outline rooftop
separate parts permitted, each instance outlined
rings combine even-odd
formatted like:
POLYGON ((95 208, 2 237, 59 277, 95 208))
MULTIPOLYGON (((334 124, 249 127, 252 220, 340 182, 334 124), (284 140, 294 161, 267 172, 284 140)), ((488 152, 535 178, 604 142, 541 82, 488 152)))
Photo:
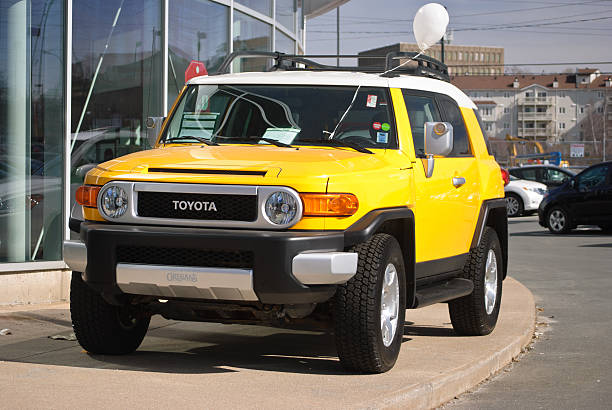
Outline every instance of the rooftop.
MULTIPOLYGON (((533 85, 538 85, 549 88, 553 88, 553 83, 556 79, 558 84, 557 89, 574 89, 578 88, 593 89, 597 89, 604 88, 609 75, 600 75, 589 83, 576 83, 576 73, 570 73, 566 74, 558 74, 528 75, 518 74, 491 76, 463 75, 451 76, 451 83, 463 90, 482 89, 509 89, 514 88, 513 84, 516 78, 518 80, 520 89, 533 85)), ((581 72, 581 70, 592 70, 590 69, 580 69, 579 74, 586 74, 581 72)), ((594 74, 597 69, 592 69, 594 74)))

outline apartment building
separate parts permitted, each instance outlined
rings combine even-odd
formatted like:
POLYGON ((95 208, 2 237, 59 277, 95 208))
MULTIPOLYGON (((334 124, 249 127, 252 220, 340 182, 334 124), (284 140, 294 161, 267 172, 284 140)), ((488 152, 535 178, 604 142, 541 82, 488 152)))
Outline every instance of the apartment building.
MULTIPOLYGON (((497 47, 472 46, 449 44, 445 44, 444 49, 444 61, 449 67, 449 74, 466 75, 501 75, 504 71, 503 67, 504 61, 504 48, 497 47)), ((396 44, 365 51, 359 53, 360 56, 375 55, 385 55, 390 52, 419 52, 419 47, 415 44, 401 42, 396 44)), ((441 49, 441 45, 437 44, 428 49, 424 54, 442 61, 441 49)), ((380 60, 369 59, 365 58, 359 58, 359 65, 364 66, 381 65, 380 60)))
MULTIPOLYGON (((585 164, 597 162, 604 158, 604 145, 607 145, 605 158, 610 158, 612 151, 612 141, 609 137, 612 132, 612 78, 596 69, 584 68, 572 73, 541 75, 506 75, 490 76, 460 75, 451 77, 451 82, 469 95, 479 108, 485 129, 490 139, 491 146, 498 160, 504 162, 517 148, 517 144, 508 142, 507 136, 516 137, 540 143, 546 151, 560 151, 565 159, 569 159, 572 144, 584 144, 584 158, 571 158, 575 164, 585 164)), ((518 153, 530 153, 529 144, 522 143, 518 148, 518 153)))

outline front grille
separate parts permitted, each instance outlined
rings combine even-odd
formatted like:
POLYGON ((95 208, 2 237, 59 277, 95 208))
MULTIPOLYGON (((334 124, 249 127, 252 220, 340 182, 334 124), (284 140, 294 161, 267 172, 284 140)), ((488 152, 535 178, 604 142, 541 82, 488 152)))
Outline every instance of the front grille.
POLYGON ((137 213, 141 217, 206 220, 223 220, 251 222, 257 220, 257 196, 253 195, 200 194, 186 193, 151 192, 138 192, 137 213))
POLYGON ((124 246, 119 246, 116 251, 117 259, 117 263, 132 263, 162 265, 203 267, 234 268, 252 269, 253 265, 253 253, 249 251, 204 250, 198 249, 174 248, 150 247, 124 246))

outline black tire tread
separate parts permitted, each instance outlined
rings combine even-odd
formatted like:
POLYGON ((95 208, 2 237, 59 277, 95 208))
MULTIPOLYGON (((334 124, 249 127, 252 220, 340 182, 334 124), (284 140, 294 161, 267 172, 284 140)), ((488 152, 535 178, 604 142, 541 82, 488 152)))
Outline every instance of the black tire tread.
MULTIPOLYGON (((484 282, 479 280, 480 271, 486 262, 489 248, 489 243, 493 240, 497 240, 499 247, 499 242, 496 231, 490 227, 486 227, 480 244, 477 248, 470 252, 467 263, 464 267, 462 277, 473 281, 474 287, 472 294, 449 302, 449 312, 454 330, 461 335, 468 335, 472 336, 489 334, 494 329, 486 325, 486 313, 483 309, 475 309, 481 302, 476 296, 483 293, 484 282)), ((497 296, 501 300, 501 287, 497 296)), ((502 269, 499 265, 497 269, 502 269)), ((498 263, 502 262, 498 259, 498 263)))
POLYGON ((126 329, 119 324, 118 312, 121 308, 109 304, 98 294, 89 287, 81 278, 81 273, 73 271, 70 296, 70 308, 73 327, 77 340, 86 351, 96 354, 103 354, 118 355, 130 353, 136 350, 141 343, 148 329, 150 316, 139 318, 139 322, 133 329, 126 329))
MULTIPOLYGON (((337 352, 343 366, 348 369, 371 373, 379 373, 388 370, 375 347, 379 336, 376 330, 378 310, 377 302, 377 272, 381 265, 385 248, 389 246, 391 242, 397 242, 393 236, 386 234, 378 233, 366 242, 354 246, 349 251, 359 253, 358 267, 356 275, 344 285, 338 287, 334 302, 334 317, 337 352)), ((403 331, 403 325, 401 330, 398 325, 398 332, 403 331)))

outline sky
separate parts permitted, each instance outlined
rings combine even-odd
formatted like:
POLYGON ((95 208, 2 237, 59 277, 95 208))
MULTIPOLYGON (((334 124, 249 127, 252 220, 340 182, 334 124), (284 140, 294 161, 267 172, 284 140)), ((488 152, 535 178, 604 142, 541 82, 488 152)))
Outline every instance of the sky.
MULTIPOLYGON (((450 18, 449 28, 454 31, 454 44, 505 47, 505 64, 563 63, 612 62, 612 0, 589 0, 585 1, 555 0, 530 1, 526 0, 448 0, 439 2, 447 8, 450 18)), ((415 43, 412 31, 412 20, 417 10, 429 1, 389 0, 351 0, 340 7, 341 54, 350 54, 400 42, 415 43)), ((326 14, 307 21, 306 54, 336 54, 336 10, 326 14)), ((579 67, 597 67, 603 72, 612 72, 612 63, 606 64, 570 64, 558 66, 526 66, 521 68, 528 73, 558 72, 579 67)))

